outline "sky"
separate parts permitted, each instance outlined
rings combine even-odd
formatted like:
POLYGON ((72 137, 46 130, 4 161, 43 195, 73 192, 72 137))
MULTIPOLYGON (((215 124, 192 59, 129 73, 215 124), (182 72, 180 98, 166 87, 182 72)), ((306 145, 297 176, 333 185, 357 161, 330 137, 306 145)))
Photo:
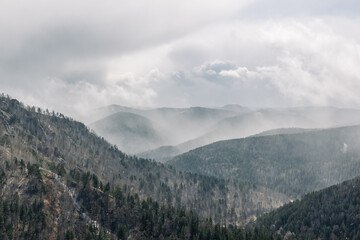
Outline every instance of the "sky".
POLYGON ((281 0, 151 0, 108 0, 104 1, 86 0, 69 1, 41 0, 24 1, 20 0, 1 0, 0 5, 0 91, 27 104, 52 109, 80 119, 93 109, 111 104, 138 107, 157 107, 218 106, 229 104, 237 104, 253 107, 329 106, 360 108, 360 0, 305 0, 301 1, 281 0))

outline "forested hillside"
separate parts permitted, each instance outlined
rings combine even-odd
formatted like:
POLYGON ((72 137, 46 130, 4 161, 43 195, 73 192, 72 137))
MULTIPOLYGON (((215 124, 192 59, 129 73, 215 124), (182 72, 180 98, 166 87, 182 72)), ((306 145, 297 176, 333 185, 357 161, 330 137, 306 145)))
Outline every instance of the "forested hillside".
POLYGON ((0 171, 0 188, 1 192, 0 205, 0 238, 5 240, 12 239, 65 239, 69 240, 76 239, 96 240, 109 239, 218 239, 272 239, 270 234, 265 234, 258 231, 246 231, 232 226, 224 227, 218 224, 214 225, 211 220, 201 220, 193 213, 159 203, 149 198, 141 200, 137 194, 125 194, 121 188, 101 184, 96 175, 74 169, 67 171, 59 166, 52 168, 53 172, 39 167, 39 164, 32 164, 16 158, 9 160, 7 153, 1 152, 0 171))
POLYGON ((87 222, 79 214, 75 209, 70 196, 66 193, 62 187, 50 179, 43 176, 38 165, 27 163, 22 160, 18 160, 15 158, 11 162, 6 153, 2 152, 0 154, 1 159, 0 164, 0 188, 1 192, 0 203, 0 239, 65 239, 66 234, 81 236, 87 236, 87 222))
POLYGON ((93 133, 83 124, 65 117, 61 114, 42 110, 34 107, 26 107, 14 99, 2 95, 0 103, 0 151, 10 159, 18 158, 46 169, 55 168, 63 168, 67 171, 75 169, 97 175, 101 185, 108 185, 112 187, 120 187, 125 194, 138 194, 140 201, 150 197, 156 201, 178 207, 183 207, 188 210, 192 210, 202 218, 209 218, 218 223, 227 223, 242 224, 258 215, 280 206, 289 200, 286 196, 256 185, 235 180, 227 180, 176 171, 172 168, 148 160, 126 155, 115 147, 93 133))
POLYGON ((279 233, 283 236, 287 235, 288 239, 360 239, 360 177, 356 178, 320 191, 309 194, 302 199, 288 204, 258 219, 256 225, 263 229, 273 233, 275 232, 279 233))
POLYGON ((263 185, 269 188, 286 194, 292 197, 298 197, 306 193, 321 189, 360 175, 360 126, 354 126, 303 133, 253 137, 218 142, 199 148, 178 156, 168 163, 179 170, 219 177, 225 179, 235 179, 263 185))

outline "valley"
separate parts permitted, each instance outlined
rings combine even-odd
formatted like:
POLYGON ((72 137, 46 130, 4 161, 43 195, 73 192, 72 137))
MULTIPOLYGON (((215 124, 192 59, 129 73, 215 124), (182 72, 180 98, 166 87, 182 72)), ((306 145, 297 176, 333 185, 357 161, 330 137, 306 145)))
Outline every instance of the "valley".
POLYGON ((0 0, 0 240, 360 240, 360 1, 218 0, 169 1, 123 0, 90 1, 86 0, 40 0, 24 1, 0 0))
MULTIPOLYGON (((69 239, 139 239, 145 236, 149 239, 208 239, 212 236, 216 239, 246 239, 268 239, 289 237, 326 236, 345 236, 333 226, 329 226, 329 230, 304 231, 302 225, 320 227, 314 218, 295 224, 277 220, 286 211, 300 212, 302 202, 306 205, 315 190, 314 196, 330 190, 321 190, 340 183, 336 191, 350 191, 349 184, 357 181, 355 177, 360 176, 360 127, 356 125, 323 129, 314 123, 311 128, 293 127, 296 122, 296 117, 287 117, 290 113, 260 114, 247 109, 240 113, 235 113, 230 110, 215 110, 192 108, 189 112, 182 110, 164 110, 174 118, 174 113, 182 114, 181 121, 187 118, 197 118, 193 126, 203 125, 215 129, 233 128, 232 136, 244 134, 248 137, 214 142, 175 156, 167 155, 159 160, 139 157, 122 152, 112 139, 100 136, 88 127, 59 113, 45 111, 39 108, 26 106, 15 99, 2 95, 0 107, 0 164, 2 207, 0 221, 4 239, 47 239, 53 236, 69 239), (251 121, 257 126, 256 130, 241 131, 235 126, 250 126, 251 121), (35 211, 37 215, 17 215, 22 211, 35 211), (37 218, 34 228, 28 225, 32 218, 37 218), (287 119, 282 123, 279 118, 287 119), (286 122, 293 118, 294 122, 286 122)), ((159 114, 157 110, 145 110, 148 116, 143 116, 134 111, 113 113, 94 125, 123 138, 126 144, 147 147, 146 143, 162 144, 167 141, 159 135, 162 124, 156 125, 149 116, 159 114)), ((329 126, 338 123, 345 123, 349 116, 357 117, 356 111, 334 109, 330 111, 345 111, 347 115, 329 122, 329 126)), ((358 232, 349 230, 349 235, 352 239, 358 232)), ((344 221, 347 230, 352 221, 344 221)), ((324 119, 326 114, 318 114, 319 119, 324 119)), ((354 201, 350 209, 358 209, 354 201)), ((337 207, 329 207, 327 215, 337 207)), ((159 148, 171 152, 164 147, 159 148)))
MULTIPOLYGON (((36 189, 44 189, 42 194, 37 190, 31 194, 29 198, 42 199, 48 187, 42 180, 44 175, 39 169, 42 168, 61 176, 66 176, 76 183, 72 188, 76 190, 76 205, 67 192, 62 190, 61 196, 66 196, 66 211, 71 211, 74 215, 78 210, 77 204, 83 209, 86 203, 81 200, 82 188, 87 188, 91 182, 94 192, 103 191, 113 194, 117 191, 121 191, 123 196, 137 196, 139 203, 150 198, 157 202, 166 206, 193 212, 202 219, 210 219, 210 224, 234 225, 241 226, 262 214, 278 207, 289 201, 288 197, 283 194, 272 191, 264 187, 247 182, 221 179, 202 175, 177 171, 171 167, 148 160, 125 154, 109 143, 89 130, 84 124, 70 119, 58 113, 43 113, 40 108, 26 107, 15 99, 4 96, 1 98, 0 113, 1 122, 0 129, 0 143, 1 169, 3 169, 2 186, 3 198, 11 201, 14 197, 13 192, 8 190, 8 182, 13 182, 14 186, 23 180, 16 175, 13 181, 8 178, 14 175, 10 170, 15 168, 14 172, 20 173, 17 166, 29 165, 27 170, 22 167, 25 179, 31 179, 31 170, 38 179, 34 182, 36 189)), ((79 217, 85 212, 81 209, 81 214, 77 218, 81 226, 79 231, 69 230, 77 236, 87 234, 85 227, 90 220, 79 217)), ((106 226, 104 231, 115 235, 117 230, 108 228, 109 220, 100 221, 100 217, 91 216, 92 210, 85 214, 102 226, 106 226)), ((93 205, 88 205, 88 208, 97 206, 98 211, 102 212, 103 202, 93 205)), ((62 201, 60 195, 54 193, 51 201, 62 201)), ((60 226, 63 235, 68 225, 60 226)), ((19 199, 27 198, 19 193, 19 199)), ((64 188, 60 185, 56 188, 64 188)))

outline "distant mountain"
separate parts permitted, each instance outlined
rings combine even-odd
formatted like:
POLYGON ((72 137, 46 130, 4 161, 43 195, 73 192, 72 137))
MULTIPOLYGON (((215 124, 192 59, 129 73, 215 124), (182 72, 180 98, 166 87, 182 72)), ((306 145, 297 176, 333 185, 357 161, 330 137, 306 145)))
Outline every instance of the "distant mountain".
POLYGON ((138 155, 144 157, 153 158, 163 162, 177 155, 207 144, 221 140, 231 139, 235 138, 246 137, 263 131, 281 127, 282 126, 288 126, 290 127, 302 124, 304 126, 311 126, 311 123, 307 120, 293 114, 288 114, 287 112, 267 111, 255 111, 253 112, 248 112, 238 115, 226 118, 225 118, 208 128, 208 132, 199 137, 174 146, 167 146, 166 148, 162 147, 141 153, 138 155))
POLYGON ((199 123, 203 124, 205 123, 207 125, 218 121, 227 117, 236 115, 237 114, 233 111, 219 109, 215 109, 199 107, 193 107, 189 108, 184 110, 184 111, 177 115, 177 116, 179 120, 177 121, 186 121, 187 124, 199 124, 199 123))
POLYGON ((238 112, 245 112, 252 111, 248 108, 237 104, 230 104, 226 105, 220 108, 222 109, 238 112))
POLYGON ((303 128, 307 129, 320 128, 325 128, 335 126, 345 126, 360 119, 360 111, 355 109, 341 109, 330 107, 305 107, 301 108, 275 109, 267 109, 248 111, 222 119, 213 125, 208 127, 205 134, 179 144, 168 147, 166 153, 163 148, 154 149, 139 154, 145 157, 154 158, 161 161, 165 161, 172 157, 176 156, 177 154, 184 153, 192 149, 218 141, 251 136, 267 131, 267 135, 278 134, 269 130, 284 128, 303 128), (157 156, 161 156, 160 160, 157 156))
POLYGON ((192 148, 202 146, 205 142, 210 143, 217 141, 250 136, 259 133, 270 130, 282 128, 326 128, 339 125, 345 126, 353 120, 360 119, 360 110, 348 109, 340 109, 329 107, 307 107, 305 108, 273 109, 267 109, 248 112, 235 116, 224 119, 215 124, 208 133, 196 139, 189 141, 188 143, 192 148))
MULTIPOLYGON (((61 114, 49 113, 38 108, 25 106, 16 100, 0 95, 0 193, 7 192, 9 201, 16 200, 16 193, 19 193, 20 202, 27 202, 18 191, 19 185, 27 183, 21 179, 34 171, 35 177, 39 176, 38 170, 56 173, 76 182, 83 183, 78 187, 82 189, 88 182, 92 182, 98 193, 92 193, 95 198, 99 194, 98 190, 112 193, 119 187, 125 197, 138 196, 140 201, 151 198, 159 204, 191 210, 202 219, 211 218, 215 223, 238 224, 243 224, 256 217, 280 206, 290 200, 286 196, 261 186, 235 180, 227 180, 206 176, 176 171, 172 168, 149 160, 127 155, 114 146, 92 132, 84 124, 70 119, 61 114), (19 167, 30 164, 29 170, 13 173, 8 172, 14 164, 19 167), (15 180, 8 180, 13 176, 15 180)), ((101 211, 107 202, 92 206, 87 203, 79 201, 79 209, 96 207, 88 213, 94 213, 99 211, 107 217, 103 221, 111 226, 106 230, 112 233, 117 229, 116 222, 112 223, 111 216, 101 211)), ((36 195, 34 199, 39 199, 37 194, 43 190, 41 180, 36 189, 30 186, 29 191, 36 195)), ((44 205, 48 208, 54 207, 57 214, 62 214, 57 204, 50 201, 44 201, 44 205)), ((61 201, 61 195, 48 192, 61 201)), ((63 182, 71 187, 72 183, 63 182)), ((130 199, 130 208, 134 205, 130 199)), ((67 215, 71 218, 75 215, 67 215)), ((2 212, 0 207, 0 217, 2 212)))
POLYGON ((360 175, 360 126, 354 126, 294 134, 252 137, 217 142, 188 152, 175 157, 169 163, 178 170, 213 176, 226 179, 235 179, 252 182, 286 194, 292 197, 298 197, 306 193, 333 185, 353 177, 360 175))
POLYGON ((262 132, 258 134, 253 135, 250 137, 265 136, 279 135, 286 134, 292 134, 303 133, 315 131, 321 129, 313 129, 295 128, 280 128, 278 129, 274 129, 262 132))
POLYGON ((178 146, 162 146, 157 148, 138 153, 136 155, 140 157, 152 159, 156 160, 156 161, 164 163, 168 161, 173 157, 183 153, 185 151, 181 150, 178 146))
POLYGON ((323 190, 306 195, 300 200, 288 204, 268 214, 257 219, 256 224, 258 228, 263 229, 271 233, 277 233, 288 239, 360 239, 360 186, 360 177, 344 182, 338 185, 332 186, 323 190))
POLYGON ((163 111, 158 111, 162 109, 151 110, 143 112, 142 114, 157 123, 161 125, 166 131, 168 138, 167 145, 172 145, 184 142, 191 139, 195 138, 204 134, 208 131, 210 127, 219 121, 228 117, 237 115, 238 113, 233 111, 218 109, 199 107, 190 107, 192 108, 180 109, 172 109, 173 114, 169 115, 169 108, 165 115, 163 111))
MULTIPOLYGON (((238 114, 235 112, 222 109, 215 109, 199 107, 184 108, 162 108, 145 110, 128 108, 116 105, 112 105, 106 108, 102 108, 101 111, 111 113, 116 112, 90 125, 96 132, 118 146, 122 150, 129 153, 137 153, 156 148, 162 145, 167 145, 185 141, 206 133, 209 127, 220 120, 238 114)), ((142 154, 140 156, 147 156, 142 154)))
POLYGON ((293 114, 287 112, 283 112, 266 110, 267 111, 260 111, 248 112, 221 120, 211 127, 207 133, 195 139, 183 143, 175 146, 183 152, 218 141, 223 140, 245 137, 268 130, 279 128, 283 126, 293 127, 300 126, 308 127, 312 125, 312 122, 300 116, 296 116, 293 114))
POLYGON ((159 126, 155 123, 145 117, 137 114, 126 112, 118 112, 96 122, 90 125, 97 133, 104 137, 111 142, 117 145, 119 148, 128 153, 134 153, 157 147, 165 143, 163 138, 161 135, 161 130, 159 126))
POLYGON ((123 112, 125 112, 138 114, 138 112, 142 110, 134 108, 114 104, 106 106, 97 108, 87 112, 85 115, 86 115, 85 122, 86 124, 90 124, 100 120, 109 116, 116 113, 123 112))

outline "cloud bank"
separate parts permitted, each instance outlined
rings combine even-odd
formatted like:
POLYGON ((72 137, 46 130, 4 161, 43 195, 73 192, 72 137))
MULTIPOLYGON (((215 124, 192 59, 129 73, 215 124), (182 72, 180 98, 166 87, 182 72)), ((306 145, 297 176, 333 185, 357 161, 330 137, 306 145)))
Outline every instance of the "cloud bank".
POLYGON ((200 0, 190 2, 157 0, 152 2, 138 0, 132 1, 70 1, 38 0, 23 2, 4 0, 0 5, 0 90, 28 103, 60 111, 78 118, 94 108, 113 103, 122 105, 147 107, 162 106, 217 105, 232 103, 253 106, 277 107, 308 105, 330 105, 360 108, 360 33, 358 29, 360 22, 360 4, 356 1, 305 1, 293 4, 283 0, 206 1, 200 0))

